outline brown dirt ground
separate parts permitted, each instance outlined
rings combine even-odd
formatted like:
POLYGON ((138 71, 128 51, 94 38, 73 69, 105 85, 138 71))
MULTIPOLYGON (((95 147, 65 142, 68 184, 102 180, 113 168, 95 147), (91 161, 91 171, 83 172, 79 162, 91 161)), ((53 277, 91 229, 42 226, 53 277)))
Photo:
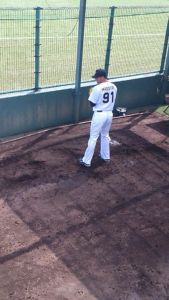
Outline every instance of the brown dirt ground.
POLYGON ((169 300, 169 117, 154 113, 123 118, 114 120, 111 137, 117 140, 121 145, 111 147, 112 162, 108 165, 100 163, 96 156, 91 169, 83 169, 77 164, 77 160, 81 155, 87 143, 89 124, 80 125, 44 132, 18 141, 0 145, 0 300, 95 300, 169 300))

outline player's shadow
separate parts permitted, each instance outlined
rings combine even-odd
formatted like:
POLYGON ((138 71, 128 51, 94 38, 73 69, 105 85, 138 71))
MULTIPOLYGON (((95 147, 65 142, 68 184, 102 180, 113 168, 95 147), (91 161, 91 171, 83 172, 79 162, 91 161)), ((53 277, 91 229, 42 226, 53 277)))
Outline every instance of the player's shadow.
MULTIPOLYGON (((36 172, 36 177, 29 180, 24 179, 20 183, 20 177, 16 177, 13 181, 7 174, 3 183, 1 194, 10 207, 31 230, 35 232, 39 240, 28 247, 24 247, 0 258, 0 263, 4 263, 40 247, 45 244, 69 269, 87 288, 94 297, 99 300, 126 299, 135 295, 144 299, 145 295, 155 296, 160 294, 159 283, 160 285, 159 265, 167 263, 169 248, 169 240, 165 233, 165 229, 169 228, 168 209, 169 183, 166 175, 169 174, 169 153, 157 146, 153 145, 126 128, 119 130, 113 131, 113 135, 118 137, 122 146, 112 149, 113 162, 109 165, 100 165, 97 159, 94 167, 90 170, 83 170, 71 160, 74 156, 73 151, 80 152, 85 142, 83 137, 77 147, 77 141, 73 139, 58 145, 54 144, 48 147, 54 147, 58 165, 53 166, 44 164, 31 166, 29 162, 24 168, 24 172, 33 167, 32 172, 36 172), (64 159, 65 163, 63 166, 59 161, 60 154, 64 159), (156 247, 160 232, 160 247, 156 247), (5 193, 8 185, 8 194, 5 193), (64 149, 62 154, 60 148, 64 149)), ((163 299, 167 292, 167 287, 164 282, 159 299, 163 299)), ((8 171, 9 164, 3 163, 3 172, 8 171)), ((17 168, 23 168, 22 161, 17 160, 17 168)), ((11 169, 16 163, 11 160, 11 169)), ((55 273, 55 265, 51 271, 55 273)))

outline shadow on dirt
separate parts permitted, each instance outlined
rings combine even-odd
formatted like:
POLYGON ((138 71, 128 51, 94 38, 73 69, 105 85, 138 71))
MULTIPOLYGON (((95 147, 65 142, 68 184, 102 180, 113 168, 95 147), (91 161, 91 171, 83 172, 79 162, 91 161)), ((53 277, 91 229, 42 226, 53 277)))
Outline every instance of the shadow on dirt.
MULTIPOLYGON (((68 131, 70 138, 64 141, 64 137, 59 141, 54 141, 41 146, 41 142, 48 141, 48 133, 36 138, 31 144, 23 146, 22 151, 29 149, 26 154, 16 151, 7 159, 2 161, 0 165, 0 174, 3 179, 1 186, 1 195, 11 208, 30 229, 34 231, 40 240, 28 247, 24 247, 7 255, 0 257, 0 264, 8 262, 43 245, 47 245, 52 251, 88 289, 97 300, 128 299, 155 299, 165 300, 169 295, 169 273, 165 270, 169 270, 169 220, 168 216, 169 206, 169 153, 159 147, 148 142, 130 131, 131 127, 139 122, 141 118, 133 118, 130 124, 124 125, 122 129, 114 129, 111 134, 120 141, 121 146, 112 148, 112 161, 110 165, 100 164, 95 156, 93 167, 89 170, 82 170, 75 161, 82 151, 86 142, 86 135, 76 138, 71 136, 73 128, 68 131), (166 272, 166 279, 162 276, 162 272, 166 272), (131 298, 133 294, 141 298, 131 298), (38 148, 34 151, 34 146, 38 144, 38 148)), ((166 126, 167 122, 150 125, 157 130, 166 126)))

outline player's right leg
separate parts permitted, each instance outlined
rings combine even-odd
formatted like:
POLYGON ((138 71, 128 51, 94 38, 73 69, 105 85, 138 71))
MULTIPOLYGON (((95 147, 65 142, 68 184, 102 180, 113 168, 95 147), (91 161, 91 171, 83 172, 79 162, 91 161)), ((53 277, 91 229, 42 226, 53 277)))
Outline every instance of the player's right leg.
POLYGON ((110 160, 110 139, 109 132, 111 127, 113 114, 111 113, 113 112, 106 112, 107 116, 106 115, 106 120, 102 127, 101 132, 101 144, 100 155, 103 160, 108 161, 110 160))
POLYGON ((99 137, 101 130, 102 127, 105 121, 105 115, 99 112, 95 112, 92 119, 90 133, 90 137, 88 142, 88 146, 86 150, 83 158, 82 159, 82 160, 86 166, 90 166, 94 153, 98 137, 99 137))

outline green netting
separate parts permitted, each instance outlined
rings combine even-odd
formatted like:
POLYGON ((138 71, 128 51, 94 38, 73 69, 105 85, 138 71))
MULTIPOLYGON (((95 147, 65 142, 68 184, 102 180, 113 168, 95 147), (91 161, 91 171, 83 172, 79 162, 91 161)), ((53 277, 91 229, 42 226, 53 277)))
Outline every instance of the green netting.
POLYGON ((17 90, 29 89, 33 88, 34 82, 34 22, 33 17, 35 12, 31 10, 0 10, 0 92, 3 92, 17 90))
POLYGON ((130 16, 128 17, 134 16, 149 15, 149 16, 153 14, 158 14, 156 15, 163 14, 168 14, 169 12, 169 5, 168 7, 162 6, 146 6, 139 6, 131 7, 128 6, 124 7, 118 7, 116 10, 116 17, 125 17, 130 16))
MULTIPOLYGON (((152 72, 159 72, 169 11, 169 7, 121 7, 115 9, 115 14, 110 59, 110 64, 109 73, 110 77, 119 77, 152 72)), ((79 8, 51 8, 41 10, 40 47, 40 87, 56 86, 73 83, 75 82, 75 76, 76 64, 79 17, 79 8)), ((35 9, 1 9, 0 15, 0 92, 21 90, 34 88, 35 76, 34 72, 35 68, 35 9)), ((91 80, 91 76, 96 68, 104 67, 106 52, 111 8, 88 7, 86 11, 84 45, 82 71, 82 81, 87 81, 91 80)))
POLYGON ((110 72, 109 74, 113 77, 118 77, 135 74, 139 74, 151 72, 158 72, 160 69, 161 60, 167 23, 168 19, 169 9, 167 8, 123 8, 119 9, 116 9, 113 33, 112 47, 111 51, 110 68, 110 72))
POLYGON ((83 81, 87 81, 91 79, 91 75, 93 74, 95 69, 100 67, 104 67, 107 43, 108 35, 109 24, 110 14, 110 9, 108 8, 104 8, 92 9, 92 12, 88 7, 86 14, 85 28, 84 45, 83 58, 82 79, 83 81))
MULTIPOLYGON (((147 73, 152 72, 159 72, 160 68, 166 30, 169 12, 169 7, 121 7, 115 9, 115 13, 110 60, 109 75, 111 77, 121 77, 130 75, 147 73)), ((83 70, 83 81, 88 81, 95 68, 104 67, 105 61, 105 57, 108 33, 108 26, 110 15, 110 10, 102 9, 104 17, 100 19, 98 11, 93 11, 93 16, 96 18, 86 18, 85 39, 84 47, 83 70)))
POLYGON ((51 10, 42 10, 41 35, 41 60, 40 58, 41 71, 40 80, 41 86, 53 86, 70 83, 74 83, 75 79, 76 61, 77 38, 78 36, 78 9, 55 9, 51 10))

